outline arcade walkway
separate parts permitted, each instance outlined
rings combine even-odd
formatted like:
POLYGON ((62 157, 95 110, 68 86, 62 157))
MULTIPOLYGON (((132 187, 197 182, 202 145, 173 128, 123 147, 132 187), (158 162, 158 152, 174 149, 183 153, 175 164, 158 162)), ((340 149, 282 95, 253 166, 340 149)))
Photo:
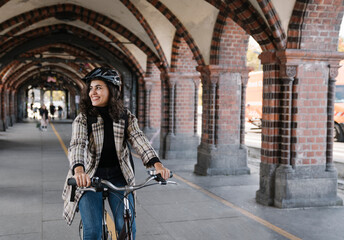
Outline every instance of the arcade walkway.
MULTIPOLYGON (((144 240, 162 239, 167 240, 208 240, 217 239, 230 240, 304 239, 313 240, 320 239, 334 240, 344 239, 343 221, 344 217, 344 207, 333 207, 283 210, 260 205, 255 202, 255 193, 259 186, 259 169, 253 165, 249 165, 251 169, 251 175, 239 176, 223 176, 203 177, 195 176, 192 172, 196 159, 163 161, 165 165, 175 172, 175 180, 179 182, 177 186, 158 186, 144 189, 138 192, 137 223, 137 240, 144 240)), ((78 239, 77 227, 80 218, 78 214, 72 226, 68 227, 62 218, 62 206, 61 191, 68 168, 68 163, 63 146, 68 144, 71 132, 71 123, 56 122, 52 123, 62 141, 60 141, 50 125, 47 132, 39 132, 34 122, 16 124, 5 132, 0 132, 0 240, 47 240, 78 239)), ((138 182, 145 177, 145 172, 138 159, 136 161, 136 170, 138 182)))

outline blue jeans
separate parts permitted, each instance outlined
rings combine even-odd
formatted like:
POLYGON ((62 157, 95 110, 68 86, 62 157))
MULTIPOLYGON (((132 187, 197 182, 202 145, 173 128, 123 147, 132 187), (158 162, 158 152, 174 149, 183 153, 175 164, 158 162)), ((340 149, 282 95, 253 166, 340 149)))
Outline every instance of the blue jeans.
MULTIPOLYGON (((102 192, 85 192, 81 198, 79 202, 79 208, 83 225, 83 240, 101 240, 102 228, 103 207, 102 204, 102 192)), ((124 222, 123 215, 124 209, 123 196, 123 192, 119 193, 114 193, 110 192, 108 197, 108 201, 115 220, 117 234, 119 234, 123 226, 124 222)), ((132 219, 132 227, 133 237, 135 240, 136 229, 135 218, 133 193, 128 196, 132 219)), ((116 186, 124 186, 123 181, 116 182, 114 181, 110 181, 116 186)))

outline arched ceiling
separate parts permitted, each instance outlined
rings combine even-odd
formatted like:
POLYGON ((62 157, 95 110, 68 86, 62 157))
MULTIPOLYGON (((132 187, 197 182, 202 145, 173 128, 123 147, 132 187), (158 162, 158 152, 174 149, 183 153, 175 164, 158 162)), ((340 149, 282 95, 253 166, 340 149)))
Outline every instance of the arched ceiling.
POLYGON ((247 13, 251 14, 260 25, 260 33, 253 37, 264 43, 269 42, 271 46, 283 47, 290 17, 296 0, 287 1, 281 0, 238 0, 234 1, 226 0, 119 0, 64 0, 1 0, 0 6, 0 85, 11 87, 18 86, 27 79, 33 79, 28 73, 47 66, 58 68, 60 72, 70 78, 78 78, 74 80, 77 86, 81 86, 80 78, 94 67, 102 65, 108 65, 118 68, 123 72, 129 71, 139 76, 144 76, 148 61, 152 62, 160 69, 167 69, 171 63, 173 42, 176 34, 182 36, 189 45, 198 64, 203 65, 210 64, 212 43, 214 39, 214 30, 221 14, 229 16, 250 34, 254 36, 255 29, 247 23, 247 13), (276 31, 276 15, 280 25, 276 31))

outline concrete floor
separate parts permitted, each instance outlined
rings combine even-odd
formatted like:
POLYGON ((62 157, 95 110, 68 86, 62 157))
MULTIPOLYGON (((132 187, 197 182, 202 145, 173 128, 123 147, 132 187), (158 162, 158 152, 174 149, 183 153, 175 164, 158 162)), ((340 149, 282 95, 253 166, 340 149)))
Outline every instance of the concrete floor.
MULTIPOLYGON (((150 187, 138 191, 137 218, 137 239, 148 240, 160 239, 169 240, 238 239, 242 240, 293 239, 326 240, 344 239, 344 230, 343 226, 344 212, 344 207, 332 207, 297 209, 280 209, 258 205, 255 200, 255 193, 259 188, 259 169, 257 165, 258 159, 250 159, 251 174, 240 176, 194 176, 193 169, 196 159, 162 161, 175 173, 175 180, 179 185, 157 186, 150 187)), ((49 125, 47 132, 42 132, 37 129, 34 122, 16 124, 5 132, 0 132, 0 240, 44 240, 78 239, 78 225, 80 218, 78 213, 72 226, 68 226, 62 218, 62 204, 61 193, 65 177, 68 170, 68 161, 64 151, 57 137, 49 125)), ((57 122, 52 122, 65 146, 68 146, 71 133, 71 122, 57 122)), ((146 177, 146 172, 137 158, 135 164, 138 183, 146 177)), ((337 193, 343 198, 342 192, 337 193)))

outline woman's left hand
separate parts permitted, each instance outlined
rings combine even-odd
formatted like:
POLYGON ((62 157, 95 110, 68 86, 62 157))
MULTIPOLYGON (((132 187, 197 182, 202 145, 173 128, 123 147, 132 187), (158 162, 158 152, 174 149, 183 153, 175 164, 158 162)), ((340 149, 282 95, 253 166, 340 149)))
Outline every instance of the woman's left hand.
POLYGON ((166 180, 170 177, 170 171, 169 169, 164 167, 161 162, 158 162, 154 164, 154 167, 158 175, 160 173, 162 177, 166 180))

